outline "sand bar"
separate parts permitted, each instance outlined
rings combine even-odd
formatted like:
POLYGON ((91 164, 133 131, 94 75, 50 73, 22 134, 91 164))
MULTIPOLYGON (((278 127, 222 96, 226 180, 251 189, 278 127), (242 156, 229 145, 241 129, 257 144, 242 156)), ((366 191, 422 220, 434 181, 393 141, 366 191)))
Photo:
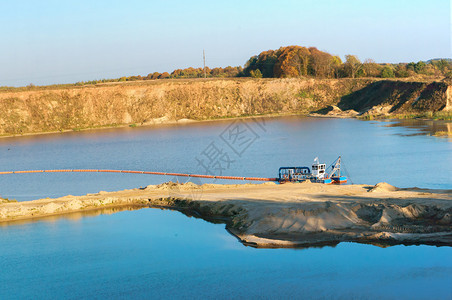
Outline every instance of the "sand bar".
POLYGON ((190 183, 184 184, 166 183, 161 185, 115 192, 101 192, 84 196, 69 196, 53 199, 45 199, 23 202, 5 202, 0 204, 0 222, 31 219, 54 215, 120 206, 147 207, 162 207, 178 210, 188 215, 226 224, 226 229, 246 245, 257 247, 305 247, 323 245, 332 245, 345 241, 377 244, 382 246, 398 244, 424 244, 452 246, 452 190, 433 190, 414 188, 400 189, 385 183, 380 183, 374 186, 366 185, 356 185, 330 186, 321 184, 305 183, 277 185, 273 183, 229 185, 211 184, 197 185, 190 183))

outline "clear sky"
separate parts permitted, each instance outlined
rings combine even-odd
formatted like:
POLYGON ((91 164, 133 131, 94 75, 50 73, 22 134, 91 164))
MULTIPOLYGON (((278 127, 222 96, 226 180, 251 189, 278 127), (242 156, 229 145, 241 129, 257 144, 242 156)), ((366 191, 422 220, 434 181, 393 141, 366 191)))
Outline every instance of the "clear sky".
POLYGON ((36 85, 74 82, 134 75, 146 75, 154 71, 163 72, 181 68, 202 66, 202 49, 206 50, 206 64, 210 67, 219 67, 243 65, 250 57, 263 51, 289 45, 314 46, 335 55, 356 54, 361 60, 371 58, 378 62, 406 62, 451 57, 451 13, 450 0, 274 0, 216 0, 135 0, 124 1, 84 0, 40 0, 0 0, 0 46, 0 86, 20 86, 32 83, 36 85))

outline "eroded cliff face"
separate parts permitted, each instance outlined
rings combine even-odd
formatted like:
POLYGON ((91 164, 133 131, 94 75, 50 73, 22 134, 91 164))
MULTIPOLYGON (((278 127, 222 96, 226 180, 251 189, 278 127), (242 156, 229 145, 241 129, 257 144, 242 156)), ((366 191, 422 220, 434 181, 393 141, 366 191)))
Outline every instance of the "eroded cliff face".
POLYGON ((444 110, 445 111, 451 111, 452 109, 452 86, 449 85, 447 88, 446 93, 446 104, 444 110))
POLYGON ((430 112, 446 111, 450 110, 451 104, 452 91, 448 83, 442 82, 411 82, 387 80, 383 80, 374 82, 362 89, 344 96, 337 105, 343 110, 348 110, 352 109, 360 113, 377 113, 390 114, 430 112))
POLYGON ((102 84, 94 86, 32 90, 0 93, 0 135, 8 135, 70 130, 131 124, 142 125, 152 124, 184 119, 202 120, 220 118, 267 114, 309 113, 336 104, 343 110, 355 110, 361 113, 376 108, 383 108, 390 113, 396 113, 414 111, 430 111, 451 110, 451 88, 445 83, 404 82, 400 81, 379 81, 374 79, 241 79, 187 80, 173 80, 147 81, 117 84, 102 84))

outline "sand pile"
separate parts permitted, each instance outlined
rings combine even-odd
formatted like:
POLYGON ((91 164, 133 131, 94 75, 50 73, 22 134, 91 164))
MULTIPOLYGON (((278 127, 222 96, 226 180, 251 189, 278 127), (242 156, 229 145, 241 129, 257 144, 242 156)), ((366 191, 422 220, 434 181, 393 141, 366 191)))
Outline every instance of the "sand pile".
POLYGON ((180 183, 170 181, 156 186, 149 186, 146 188, 150 187, 151 190, 154 187, 157 189, 164 191, 175 190, 185 190, 200 189, 203 187, 192 182, 180 183))
POLYGON ((399 189, 385 182, 379 182, 381 183, 377 183, 374 187, 369 190, 369 192, 391 192, 396 191, 399 189))
POLYGON ((327 107, 316 112, 317 113, 312 113, 311 116, 325 117, 346 118, 351 118, 356 117, 360 114, 358 112, 352 109, 344 110, 340 109, 339 107, 334 105, 331 105, 327 107))
POLYGON ((327 113, 328 116, 343 117, 355 117, 359 115, 359 113, 352 109, 342 111, 339 107, 333 105, 332 107, 331 105, 332 110, 327 113))

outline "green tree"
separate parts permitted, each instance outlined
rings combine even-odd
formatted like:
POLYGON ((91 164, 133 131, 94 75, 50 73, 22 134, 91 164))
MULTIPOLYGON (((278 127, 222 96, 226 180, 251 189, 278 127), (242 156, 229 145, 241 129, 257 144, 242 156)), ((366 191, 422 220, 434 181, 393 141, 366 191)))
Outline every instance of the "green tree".
POLYGON ((384 67, 381 73, 381 77, 384 78, 391 78, 395 77, 393 69, 389 66, 388 65, 384 67))
POLYGON ((444 59, 440 59, 442 60, 439 60, 435 62, 433 62, 438 69, 443 73, 444 73, 446 69, 447 69, 449 65, 447 61, 444 59))
POLYGON ((452 71, 449 71, 445 74, 444 81, 451 83, 452 83, 452 71))
POLYGON ((426 66, 425 62, 421 61, 420 61, 414 65, 414 71, 419 74, 421 74, 425 72, 425 68, 426 66))
POLYGON ((250 73, 251 77, 256 78, 262 78, 263 76, 260 70, 258 69, 250 71, 250 73))
POLYGON ((402 64, 398 64, 395 69, 395 76, 401 78, 405 78, 410 76, 409 73, 408 69, 407 69, 406 65, 402 64))
POLYGON ((256 55, 257 56, 253 56, 245 63, 245 67, 243 71, 243 72, 245 76, 251 76, 251 73, 250 73, 253 69, 253 71, 257 69, 258 56, 256 55))
POLYGON ((261 52, 258 57, 258 59, 256 63, 256 67, 260 70, 263 76, 264 77, 269 78, 274 77, 274 68, 275 64, 277 61, 276 51, 272 50, 268 50, 268 51, 261 52))
POLYGON ((339 56, 333 56, 331 60, 331 67, 334 77, 337 78, 339 77, 341 65, 342 65, 342 61, 339 56))
POLYGON ((358 71, 361 67, 362 65, 359 59, 354 55, 346 55, 345 58, 346 58, 346 62, 344 64, 345 70, 348 77, 350 77, 355 78, 358 71))

